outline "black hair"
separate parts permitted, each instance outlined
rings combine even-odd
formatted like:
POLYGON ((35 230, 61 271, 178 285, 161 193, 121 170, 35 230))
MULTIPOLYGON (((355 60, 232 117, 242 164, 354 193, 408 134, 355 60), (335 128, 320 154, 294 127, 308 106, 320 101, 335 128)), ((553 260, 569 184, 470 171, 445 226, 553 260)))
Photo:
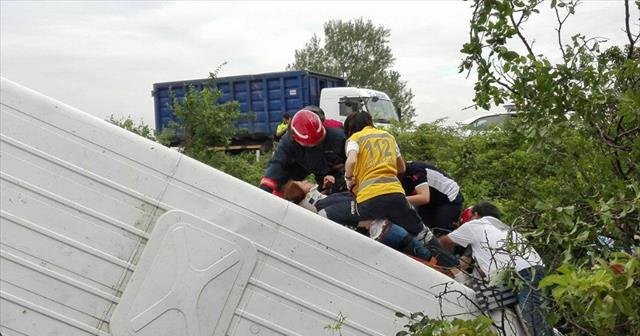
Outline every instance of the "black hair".
POLYGON ((325 114, 323 110, 319 107, 314 105, 308 105, 303 108, 303 110, 308 110, 318 115, 322 123, 323 122, 325 121, 325 114))
POLYGON ((491 203, 487 201, 480 201, 480 202, 473 206, 472 210, 473 212, 478 214, 480 217, 489 216, 499 219, 500 219, 500 212, 499 210, 496 206, 491 203))
POLYGON ((290 115, 287 113, 283 113, 282 118, 285 119, 290 119, 290 115))
POLYGON ((367 126, 374 126, 373 121, 371 116, 369 113, 360 111, 361 112, 353 112, 348 115, 344 123, 344 129, 346 137, 348 138, 355 133, 360 131, 367 126))

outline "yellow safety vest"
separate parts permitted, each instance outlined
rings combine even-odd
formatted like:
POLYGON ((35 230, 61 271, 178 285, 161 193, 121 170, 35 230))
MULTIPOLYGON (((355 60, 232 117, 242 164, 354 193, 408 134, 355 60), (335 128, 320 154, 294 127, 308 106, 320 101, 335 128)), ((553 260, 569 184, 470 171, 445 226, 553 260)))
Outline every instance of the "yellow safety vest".
POLYGON ((284 122, 280 122, 282 123, 278 124, 276 131, 276 136, 281 136, 287 131, 288 125, 288 124, 284 122))
POLYGON ((356 201, 360 203, 377 196, 393 193, 404 193, 402 186, 397 177, 397 159, 396 142, 394 137, 386 131, 381 130, 368 126, 362 130, 353 134, 349 139, 357 143, 359 148, 356 165, 354 171, 357 189, 356 194, 356 201))

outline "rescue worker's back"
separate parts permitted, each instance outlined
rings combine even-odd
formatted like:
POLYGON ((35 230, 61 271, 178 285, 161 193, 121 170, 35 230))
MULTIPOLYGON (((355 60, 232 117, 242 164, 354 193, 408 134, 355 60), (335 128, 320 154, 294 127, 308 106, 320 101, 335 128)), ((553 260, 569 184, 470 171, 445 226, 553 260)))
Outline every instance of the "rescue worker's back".
MULTIPOLYGON (((379 195, 394 193, 404 193, 402 186, 397 177, 398 172, 397 165, 397 159, 400 155, 397 145, 393 136, 386 132, 367 125, 365 128, 360 131, 353 134, 349 140, 356 144, 359 149, 358 159, 354 171, 355 182, 357 187, 357 201, 360 203, 379 195)), ((347 150, 352 149, 348 145, 347 150)))

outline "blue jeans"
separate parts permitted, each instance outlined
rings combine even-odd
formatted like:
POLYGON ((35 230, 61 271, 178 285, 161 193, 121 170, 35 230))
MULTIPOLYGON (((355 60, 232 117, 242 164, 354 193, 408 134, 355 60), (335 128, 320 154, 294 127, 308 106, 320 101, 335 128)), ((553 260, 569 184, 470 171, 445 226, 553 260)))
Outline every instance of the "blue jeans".
POLYGON ((520 308, 524 325, 529 331, 532 336, 554 336, 553 329, 547 324, 542 306, 543 300, 538 289, 539 282, 544 276, 544 268, 540 266, 534 266, 524 269, 518 272, 524 281, 523 287, 516 292, 519 308, 520 308))
POLYGON ((439 266, 448 267, 452 267, 457 266, 458 262, 457 258, 444 251, 436 238, 432 239, 425 244, 423 241, 416 239, 400 226, 389 222, 389 226, 387 230, 379 240, 383 244, 407 254, 418 257, 425 260, 428 260, 435 256, 439 266))

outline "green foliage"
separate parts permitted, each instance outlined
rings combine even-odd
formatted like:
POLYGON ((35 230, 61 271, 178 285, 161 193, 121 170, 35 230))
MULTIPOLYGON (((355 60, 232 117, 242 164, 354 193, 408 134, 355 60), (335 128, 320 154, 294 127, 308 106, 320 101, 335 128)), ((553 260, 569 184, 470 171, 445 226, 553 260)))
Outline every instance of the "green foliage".
POLYGON ((236 133, 235 122, 240 117, 239 103, 235 101, 219 104, 218 100, 221 96, 221 92, 212 84, 199 90, 192 86, 188 87, 188 92, 183 100, 174 99, 173 106, 173 112, 181 122, 180 126, 172 122, 163 132, 162 137, 164 139, 173 137, 177 135, 181 137, 180 146, 184 148, 184 153, 197 159, 207 156, 206 152, 212 147, 225 146, 230 143, 232 136, 236 133))
MULTIPOLYGON (((554 64, 551 57, 536 53, 531 42, 527 38, 522 27, 532 16, 538 13, 539 1, 523 1, 501 0, 490 1, 476 0, 473 4, 474 12, 471 22, 470 40, 463 46, 462 52, 467 55, 460 67, 460 71, 476 70, 475 103, 483 108, 511 101, 527 120, 529 137, 538 141, 546 141, 549 128, 566 123, 568 114, 573 113, 572 118, 581 122, 589 135, 599 142, 600 149, 606 153, 617 178, 625 180, 636 178, 640 171, 640 91, 640 50, 633 45, 638 41, 638 35, 630 31, 630 15, 620 24, 625 26, 629 43, 624 52, 618 47, 612 47, 603 52, 599 51, 602 38, 589 38, 580 34, 572 36, 569 42, 562 41, 562 29, 566 20, 576 12, 578 0, 552 1, 548 4, 556 14, 558 25, 549 29, 555 29, 558 37, 558 49, 561 61, 554 64)), ((626 13, 630 14, 629 3, 625 0, 624 4, 626 13)), ((636 7, 640 8, 640 2, 636 2, 636 7)))
MULTIPOLYGON (((515 118, 512 124, 467 136, 450 127, 434 124, 421 125, 411 132, 394 131, 403 155, 408 159, 430 161, 451 175, 461 186, 466 204, 471 205, 482 199, 491 200, 501 208, 504 220, 525 235, 544 259, 548 269, 552 271, 563 264, 571 264, 578 268, 596 264, 595 257, 608 261, 613 251, 633 251, 640 243, 640 188, 637 181, 625 182, 617 178, 610 165, 606 152, 602 151, 599 142, 579 127, 557 126, 548 128, 550 138, 545 142, 536 142, 527 137, 527 127, 520 118, 515 118), (609 237, 614 245, 603 243, 599 237, 609 237)), ((575 311, 567 307, 568 303, 560 301, 557 311, 566 330, 579 330, 571 322, 579 319, 589 319, 588 313, 599 314, 596 307, 588 312, 575 311)), ((629 302, 640 302, 637 281, 626 294, 629 302)), ((639 333, 638 324, 629 324, 628 334, 639 333)), ((613 311, 617 316, 613 320, 626 318, 621 311, 613 311)), ((587 329, 582 334, 596 334, 594 329, 587 329)), ((587 328, 596 328, 594 323, 587 328)))
POLYGON ((324 327, 325 330, 327 330, 331 331, 333 335, 337 335, 341 336, 342 334, 342 329, 347 318, 347 317, 342 314, 342 312, 339 312, 334 322, 324 327))
POLYGON ((555 273, 544 278, 540 285, 543 288, 548 287, 552 288, 551 293, 557 307, 563 315, 573 317, 570 323, 585 330, 592 330, 594 335, 640 335, 640 312, 638 308, 638 300, 640 296, 640 262, 638 258, 640 250, 636 250, 633 256, 622 253, 614 253, 609 261, 599 258, 595 259, 595 265, 591 267, 579 266, 570 263, 564 264, 557 269, 555 273))
POLYGON ((415 109, 412 105, 413 93, 401 79, 399 73, 392 68, 395 61, 389 43, 390 31, 382 26, 377 26, 369 20, 365 21, 361 18, 351 21, 331 20, 324 24, 324 45, 322 45, 322 39, 314 34, 304 48, 295 51, 295 62, 287 66, 289 70, 309 70, 343 77, 348 80, 349 85, 374 89, 386 92, 398 108, 402 111, 403 119, 410 121, 415 117, 415 109))
POLYGON ((597 256, 607 257, 611 251, 622 250, 630 253, 640 243, 640 190, 637 184, 631 184, 603 197, 596 197, 575 200, 571 205, 559 206, 544 200, 539 200, 531 214, 533 226, 531 233, 541 245, 562 247, 563 254, 548 252, 548 260, 555 262, 567 262, 572 261, 577 263, 590 261, 590 257, 597 256), (613 246, 602 241, 604 236, 612 240, 613 246))
POLYGON ((410 321, 404 326, 406 330, 398 331, 395 336, 486 336, 497 336, 497 333, 491 330, 492 321, 489 317, 482 315, 475 318, 465 320, 457 318, 452 320, 431 318, 419 312, 413 313, 408 316, 401 313, 396 313, 396 317, 406 318, 410 321))
POLYGON ((414 131, 395 134, 405 159, 431 161, 451 175, 461 186, 467 205, 483 199, 489 199, 501 206, 507 222, 514 222, 521 231, 530 232, 541 239, 542 252, 550 250, 549 256, 558 256, 557 250, 561 250, 575 257, 586 255, 582 248, 583 238, 593 240, 599 234, 612 237, 628 248, 639 242, 632 232, 637 232, 639 219, 638 188, 636 183, 627 184, 615 178, 615 174, 610 168, 606 154, 599 150, 598 142, 581 131, 570 127, 557 128, 548 142, 534 145, 519 128, 519 120, 515 120, 513 125, 486 131, 470 136, 463 136, 451 127, 442 127, 435 124, 420 125, 414 131), (593 232, 586 238, 584 231, 593 232))
MULTIPOLYGON (((211 166, 250 184, 257 185, 261 178, 271 157, 271 153, 263 153, 257 161, 255 153, 247 152, 235 155, 230 155, 221 150, 219 151, 213 148, 209 148, 198 151, 192 149, 187 154, 193 157, 199 161, 211 166)), ((112 116, 110 121, 118 126, 140 135, 148 134, 148 126, 143 123, 139 125, 134 125, 130 118, 123 121, 114 120, 112 116)), ((165 133, 163 135, 170 139, 172 133, 165 133)), ((152 137, 146 136, 152 140, 154 140, 152 137)))
POLYGON ((460 151, 464 140, 460 135, 459 129, 455 127, 444 126, 439 122, 422 124, 411 131, 407 131, 397 127, 393 127, 389 130, 396 138, 405 159, 409 161, 437 161, 442 163, 440 167, 448 172, 458 165, 455 161, 457 153, 460 151))
POLYGON ((155 141, 154 133, 152 129, 146 124, 142 121, 136 125, 130 116, 124 118, 116 119, 112 114, 107 121, 115 125, 125 129, 136 134, 151 140, 155 141))
MULTIPOLYGON (((222 93, 212 85, 219 67, 214 73, 210 73, 211 82, 200 90, 192 86, 188 88, 187 94, 183 100, 173 99, 173 111, 181 122, 180 124, 172 123, 157 136, 157 141, 165 145, 171 145, 177 142, 183 153, 197 160, 227 173, 251 184, 257 185, 262 176, 271 154, 266 153, 257 160, 254 153, 245 153, 237 155, 228 155, 222 149, 229 144, 236 131, 234 124, 240 116, 239 105, 236 101, 223 104, 217 103, 222 93)), ((131 118, 120 120, 115 120, 112 115, 110 122, 142 136, 155 140, 149 127, 143 123, 135 126, 131 118)))
MULTIPOLYGON (((617 257, 612 251, 635 252, 639 244, 640 124, 640 52, 636 46, 639 34, 630 31, 632 16, 628 0, 620 3, 626 19, 621 23, 629 44, 623 48, 615 46, 601 52, 602 39, 576 34, 568 41, 563 41, 562 26, 577 10, 578 1, 554 0, 548 3, 557 18, 556 30, 560 59, 536 53, 522 28, 529 18, 538 13, 539 1, 473 1, 470 38, 461 51, 467 55, 460 67, 461 72, 475 69, 477 76, 474 102, 487 109, 491 104, 514 103, 523 120, 514 132, 501 139, 511 146, 511 152, 498 151, 503 155, 483 164, 492 165, 493 171, 480 170, 483 176, 473 173, 475 181, 489 173, 486 186, 490 188, 487 196, 499 196, 513 223, 526 232, 551 269, 561 266, 543 282, 547 287, 553 284, 554 305, 566 328, 575 335, 639 335, 637 307, 632 312, 628 305, 640 302, 638 283, 631 280, 637 274, 635 265, 622 275, 614 275, 609 268, 600 266, 617 257)), ((477 162, 493 150, 485 147, 485 152, 472 158, 477 162)), ((629 263, 637 265, 637 257, 629 263)), ((640 1, 634 3, 640 11, 640 1)))
POLYGON ((200 155, 199 160, 217 169, 253 185, 258 185, 264 173, 272 153, 266 153, 260 156, 260 160, 256 161, 256 155, 253 153, 247 152, 235 155, 229 155, 222 151, 208 151, 204 153, 207 155, 200 155))

